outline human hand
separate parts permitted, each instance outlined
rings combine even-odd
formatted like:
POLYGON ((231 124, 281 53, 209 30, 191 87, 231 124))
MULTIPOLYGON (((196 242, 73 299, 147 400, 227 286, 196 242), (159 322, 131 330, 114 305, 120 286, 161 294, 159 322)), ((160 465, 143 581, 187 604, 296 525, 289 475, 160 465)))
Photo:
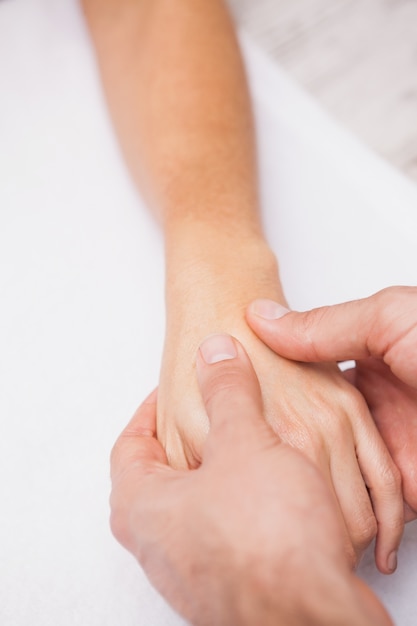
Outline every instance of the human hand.
MULTIPOLYGON (((379 292, 369 298, 330 307, 324 307, 305 313, 289 313, 280 319, 264 320, 255 313, 259 303, 250 307, 247 318, 254 331, 273 349, 286 357, 300 361, 357 360, 354 372, 348 371, 349 377, 365 397, 376 424, 401 474, 405 507, 405 520, 417 519, 417 463, 415 451, 417 447, 417 287, 392 287, 379 292)), ((261 304, 261 308, 271 306, 269 317, 277 317, 287 312, 277 307, 274 315, 273 305, 261 304)))
POLYGON ((156 438, 156 392, 152 394, 139 409, 116 443, 112 455, 111 525, 116 538, 138 559, 152 583, 178 612, 196 626, 235 626, 280 624, 284 626, 352 626, 392 626, 386 612, 367 587, 352 574, 344 557, 343 534, 336 505, 319 471, 299 452, 281 442, 264 419, 261 392, 252 366, 241 345, 229 336, 214 336, 204 342, 197 356, 197 372, 203 399, 210 422, 210 431, 204 446, 201 466, 193 471, 172 469, 168 464, 165 452, 156 438))
POLYGON ((194 355, 202 338, 212 332, 227 332, 238 338, 247 350, 261 384, 266 419, 284 441, 301 450, 319 468, 339 503, 347 528, 346 551, 353 564, 374 537, 378 526, 376 557, 378 567, 385 573, 393 571, 392 553, 396 553, 402 532, 403 522, 402 496, 397 471, 378 433, 362 395, 345 381, 336 365, 307 365, 295 363, 276 355, 255 336, 244 319, 245 308, 255 294, 267 294, 271 297, 283 298, 278 289, 279 282, 275 265, 248 241, 242 241, 243 254, 236 255, 232 244, 223 243, 221 254, 217 251, 202 258, 203 253, 195 248, 187 263, 181 258, 181 266, 187 270, 182 273, 172 273, 167 282, 168 322, 158 401, 158 436, 167 452, 169 462, 176 468, 198 467, 208 429, 208 421, 198 388, 194 368, 194 355), (363 474, 372 488, 370 500, 363 474))

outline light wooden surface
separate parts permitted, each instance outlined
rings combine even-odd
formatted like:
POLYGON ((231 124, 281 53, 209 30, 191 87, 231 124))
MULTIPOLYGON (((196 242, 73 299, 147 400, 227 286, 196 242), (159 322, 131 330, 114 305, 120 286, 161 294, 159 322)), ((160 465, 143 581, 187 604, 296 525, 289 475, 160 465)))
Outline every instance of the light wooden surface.
POLYGON ((384 157, 417 182, 417 0, 229 0, 235 18, 272 57, 316 97, 334 116, 384 157))

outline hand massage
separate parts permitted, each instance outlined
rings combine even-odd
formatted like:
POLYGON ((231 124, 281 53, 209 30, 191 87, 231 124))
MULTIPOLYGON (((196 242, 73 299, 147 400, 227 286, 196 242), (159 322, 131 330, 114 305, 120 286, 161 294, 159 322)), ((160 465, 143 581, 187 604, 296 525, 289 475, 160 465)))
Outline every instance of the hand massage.
POLYGON ((309 117, 285 80, 268 93, 271 71, 239 37, 224 0, 38 0, 31 4, 0 2, 0 71, 5 88, 0 103, 2 178, 0 186, 0 266, 9 268, 0 278, 4 301, 0 322, 3 361, 0 412, 7 417, 0 448, 3 469, 1 530, 3 583, 0 595, 0 622, 9 625, 115 626, 394 626, 415 626, 414 604, 417 502, 417 292, 414 281, 417 195, 395 192, 385 206, 374 193, 377 168, 359 180, 360 159, 343 157, 333 171, 339 153, 313 115, 309 117), (393 225, 383 211, 392 204, 403 227, 393 225), (341 239, 348 239, 346 259, 338 257, 341 239), (127 419, 149 391, 128 425, 127 419))
MULTIPOLYGON (((261 393, 256 375, 242 346, 229 335, 212 335, 202 342, 196 360, 197 377, 211 425, 198 471, 171 469, 165 451, 156 438, 157 392, 153 393, 138 410, 114 447, 112 461, 112 528, 117 539, 135 555, 155 585, 171 604, 194 624, 225 624, 386 625, 393 624, 376 598, 354 574, 347 558, 346 533, 337 503, 322 473, 301 452, 284 443, 264 419, 261 393)), ((247 314, 248 322, 267 346, 303 363, 356 358, 354 384, 362 389, 393 458, 403 477, 404 509, 407 522, 416 518, 415 448, 417 441, 415 422, 417 407, 417 288, 392 288, 364 300, 302 313, 289 313, 280 304, 262 300, 251 304, 247 314)), ((388 559, 390 572, 397 567, 396 551, 388 559)), ((392 491, 398 490, 399 477, 387 483, 392 491)))

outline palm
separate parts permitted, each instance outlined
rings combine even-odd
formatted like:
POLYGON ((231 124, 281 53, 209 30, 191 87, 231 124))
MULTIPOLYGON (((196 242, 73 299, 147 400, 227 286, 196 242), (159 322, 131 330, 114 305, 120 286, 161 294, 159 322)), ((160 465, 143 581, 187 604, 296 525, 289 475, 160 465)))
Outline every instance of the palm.
POLYGON ((357 362, 353 377, 353 382, 365 398, 376 424, 383 439, 402 475, 404 500, 407 505, 406 510, 406 522, 417 518, 417 390, 399 380, 382 360, 372 357, 357 362))

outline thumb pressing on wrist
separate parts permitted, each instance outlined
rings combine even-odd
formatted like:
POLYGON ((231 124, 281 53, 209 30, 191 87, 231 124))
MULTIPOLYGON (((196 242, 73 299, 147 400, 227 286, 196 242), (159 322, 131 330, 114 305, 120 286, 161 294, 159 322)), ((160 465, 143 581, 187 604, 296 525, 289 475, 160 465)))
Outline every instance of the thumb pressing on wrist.
POLYGON ((250 327, 261 340, 275 352, 289 359, 301 361, 315 361, 319 360, 313 339, 318 329, 312 328, 313 340, 310 333, 310 327, 313 327, 313 315, 311 311, 304 313, 291 312, 288 308, 272 300, 260 299, 251 303, 246 312, 246 319, 250 327))
MULTIPOLYGON (((320 307, 306 312, 290 312, 279 304, 269 300, 257 300, 251 303, 246 314, 248 324, 261 340, 273 350, 282 356, 294 360, 309 362, 355 360, 366 358, 371 355, 385 360, 386 352, 395 344, 407 352, 411 350, 415 354, 415 340, 412 333, 415 328, 417 292, 410 288, 392 288, 377 293, 371 297, 329 306, 320 307), (407 334, 407 341, 400 340, 407 334)), ((391 363, 399 373, 399 377, 407 383, 413 375, 403 370, 400 358, 396 364, 391 354, 391 363)))
MULTIPOLYGON (((336 311, 336 307, 323 307, 304 312, 294 312, 271 300, 256 300, 247 308, 246 319, 250 327, 260 339, 276 353, 291 360, 312 362, 343 360, 354 357, 349 356, 350 348, 345 339, 340 343, 341 331, 340 327, 341 315, 346 312, 341 310, 336 311)), ((347 326, 346 319, 343 326, 347 326)))

